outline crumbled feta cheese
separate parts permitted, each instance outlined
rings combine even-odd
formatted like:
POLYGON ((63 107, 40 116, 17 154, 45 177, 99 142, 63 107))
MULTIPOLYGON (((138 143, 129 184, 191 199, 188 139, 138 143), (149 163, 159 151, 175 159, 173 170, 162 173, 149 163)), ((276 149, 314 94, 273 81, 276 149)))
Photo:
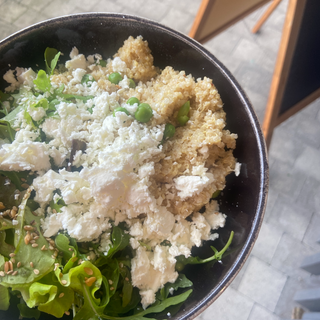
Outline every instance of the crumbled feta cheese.
POLYGON ((145 247, 140 246, 136 251, 136 256, 132 260, 132 281, 133 285, 139 288, 142 299, 141 303, 144 309, 149 305, 155 301, 155 293, 168 282, 174 283, 179 274, 175 270, 175 259, 171 257, 167 247, 157 245, 155 248, 154 252, 147 252, 145 247))
POLYGON ((66 61, 65 66, 68 70, 74 70, 78 68, 82 69, 86 69, 87 67, 87 62, 85 57, 83 54, 79 54, 75 56, 70 60, 66 61))
POLYGON ((112 67, 114 72, 118 72, 120 73, 125 72, 127 67, 125 62, 120 59, 119 57, 115 57, 112 62, 112 67))
POLYGON ((204 175, 200 176, 181 176, 173 180, 176 188, 179 192, 178 195, 183 199, 187 199, 185 198, 191 197, 195 194, 199 194, 205 187, 211 184, 214 180, 213 174, 209 173, 205 173, 204 175))
POLYGON ((235 165, 235 167, 234 171, 236 176, 239 176, 241 167, 241 163, 237 162, 235 165))
MULTIPOLYGON (((17 70, 17 78, 19 82, 30 87, 30 88, 34 87, 34 85, 33 80, 36 79, 37 75, 31 68, 25 69, 23 68, 19 68, 22 69, 21 72, 18 72, 17 70)), ((18 69, 17 67, 16 70, 18 69)))
POLYGON ((46 144, 41 142, 36 142, 30 141, 19 143, 15 141, 11 144, 4 144, 0 150, 0 170, 9 171, 21 171, 30 170, 34 171, 49 170, 51 166, 50 161, 48 154, 48 148, 46 144))

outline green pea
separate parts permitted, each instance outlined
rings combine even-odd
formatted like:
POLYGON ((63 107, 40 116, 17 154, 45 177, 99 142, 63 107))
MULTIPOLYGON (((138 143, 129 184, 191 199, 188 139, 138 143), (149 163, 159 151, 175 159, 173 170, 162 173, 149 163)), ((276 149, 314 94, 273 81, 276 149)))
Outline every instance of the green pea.
POLYGON ((186 115, 188 115, 190 108, 190 102, 188 101, 182 105, 178 112, 177 119, 178 123, 182 126, 184 126, 190 118, 186 115))
POLYGON ((136 103, 139 105, 140 105, 140 103, 139 99, 135 97, 132 97, 127 100, 127 104, 132 105, 136 103))
POLYGON ((221 191, 222 190, 216 190, 212 195, 212 197, 210 198, 214 199, 218 197, 220 195, 221 191))
POLYGON ((86 83, 88 87, 92 85, 92 81, 93 82, 96 80, 91 76, 93 75, 86 74, 82 77, 81 81, 81 85, 82 84, 86 83))
POLYGON ((113 115, 115 118, 115 112, 123 112, 127 114, 128 115, 130 115, 129 111, 126 109, 122 107, 119 107, 115 109, 114 108, 113 115))
POLYGON ((136 85, 133 79, 129 79, 129 87, 131 88, 135 88, 136 86, 136 85))
POLYGON ((180 125, 183 126, 188 122, 189 118, 188 116, 184 115, 179 117, 178 116, 177 120, 180 125))
POLYGON ((163 141, 169 140, 168 139, 173 137, 175 133, 175 128, 172 124, 168 123, 165 125, 165 129, 163 135, 163 141))
POLYGON ((188 100, 187 102, 183 104, 181 108, 180 108, 178 112, 178 116, 177 116, 178 118, 182 116, 187 116, 189 112, 190 108, 190 103, 188 100))
POLYGON ((122 76, 117 72, 113 72, 115 73, 111 73, 108 78, 110 82, 114 84, 118 84, 121 80, 123 80, 122 76))
POLYGON ((175 270, 178 272, 180 272, 184 269, 185 265, 181 262, 177 261, 175 266, 175 270))
POLYGON ((149 121, 152 117, 153 111, 149 104, 145 103, 141 103, 137 109, 134 115, 135 115, 135 119, 140 122, 145 123, 149 121))
POLYGON ((103 60, 100 60, 99 64, 101 65, 99 66, 106 67, 106 61, 102 59, 103 60))

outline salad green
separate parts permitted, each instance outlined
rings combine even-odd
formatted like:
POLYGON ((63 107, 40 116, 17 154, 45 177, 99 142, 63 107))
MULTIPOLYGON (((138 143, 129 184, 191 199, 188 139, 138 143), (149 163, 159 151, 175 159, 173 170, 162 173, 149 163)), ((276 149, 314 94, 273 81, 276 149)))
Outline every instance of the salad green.
MULTIPOLYGON (((0 171, 0 211, 0 311, 9 309, 11 296, 22 295, 18 306, 21 317, 39 319, 41 312, 60 318, 65 314, 72 313, 74 320, 87 319, 126 319, 135 320, 150 319, 157 314, 167 318, 168 311, 172 314, 178 311, 182 303, 191 295, 193 283, 180 273, 175 283, 168 283, 157 292, 155 302, 146 309, 142 309, 139 291, 131 282, 131 261, 135 254, 130 244, 130 235, 125 224, 113 225, 110 237, 110 245, 107 255, 99 251, 99 242, 78 242, 68 234, 61 232, 55 236, 45 238, 41 229, 41 217, 35 212, 40 205, 35 201, 31 185, 34 177, 30 170, 20 171, 0 171), (96 258, 91 260, 90 251, 95 250, 96 258)), ((61 101, 76 100, 85 101, 93 97, 63 93, 64 87, 53 89, 49 76, 54 73, 61 53, 52 48, 47 48, 45 52, 46 71, 40 69, 34 82, 35 90, 29 92, 31 99, 45 93, 43 98, 35 100, 30 109, 42 108, 48 117, 58 117, 56 107, 61 101)), ((13 142, 16 132, 16 117, 22 110, 26 122, 36 130, 40 130, 40 125, 43 120, 34 120, 23 104, 18 105, 19 93, 7 94, 0 91, 0 98, 3 116, 0 120, 0 138, 13 142), (11 108, 8 109, 4 102, 9 102, 11 108)), ((220 252, 212 246, 214 255, 205 259, 181 256, 177 258, 176 270, 181 271, 186 264, 199 264, 215 260, 219 261, 231 243, 233 236, 233 231, 226 245, 220 252)), ((141 122, 148 122, 152 116, 152 108, 146 103, 141 104, 137 98, 129 98, 128 104, 140 104, 134 116, 141 122)), ((188 114, 191 104, 187 102, 178 112, 178 122, 183 126, 189 119, 188 114)), ((49 206, 56 212, 60 212, 65 205, 63 198, 56 197, 50 201, 49 206)), ((175 135, 175 126, 166 124, 162 143, 175 135)), ((81 83, 90 85, 94 80, 86 75, 82 79, 81 83)), ((113 84, 121 81, 118 74, 110 74, 113 84)), ((119 107, 113 112, 122 111, 128 114, 126 108, 119 107)), ((40 142, 48 138, 44 135, 39 135, 40 142)), ((105 61, 101 60, 100 65, 105 67, 105 61)), ((164 246, 171 243, 163 243, 164 246)))

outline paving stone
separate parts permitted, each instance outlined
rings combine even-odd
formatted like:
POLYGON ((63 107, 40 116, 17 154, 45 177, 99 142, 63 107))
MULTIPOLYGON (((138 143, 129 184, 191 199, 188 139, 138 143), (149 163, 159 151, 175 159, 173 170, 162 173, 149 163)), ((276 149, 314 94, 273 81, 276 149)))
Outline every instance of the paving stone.
POLYGON ((288 278, 284 287, 281 293, 281 295, 280 299, 279 299, 274 312, 277 315, 282 319, 291 319, 292 310, 296 307, 298 306, 298 304, 294 302, 293 298, 297 290, 299 290, 304 287, 304 282, 301 278, 296 278, 288 277, 288 278))
POLYGON ((276 61, 282 35, 282 34, 281 30, 273 28, 267 25, 264 25, 263 28, 259 34, 256 34, 254 38, 256 43, 263 48, 263 51, 274 61, 276 61))
MULTIPOLYGON (((271 80, 271 77, 275 62, 275 58, 264 52, 263 48, 253 41, 246 39, 241 39, 237 45, 237 46, 233 52, 232 55, 238 59, 242 59, 244 62, 249 60, 251 68, 255 67, 258 70, 262 69, 269 73, 269 78, 268 84, 271 80)), ((262 79, 259 80, 260 84, 262 79)))
POLYGON ((318 275, 320 275, 320 251, 316 253, 315 254, 306 256, 303 260, 300 266, 300 268, 304 269, 305 270, 311 274, 318 275))
POLYGON ((181 32, 187 34, 189 33, 193 22, 193 16, 187 13, 182 12, 179 10, 175 8, 171 8, 167 13, 164 18, 160 21, 161 23, 181 32))
POLYGON ((155 0, 149 0, 144 2, 144 5, 140 7, 138 11, 137 11, 140 16, 145 17, 152 20, 159 21, 163 18, 170 9, 170 6, 167 5, 159 1, 155 0))
POLYGON ((302 115, 299 118, 299 123, 297 127, 296 128, 296 136, 300 138, 300 139, 304 144, 314 148, 317 149, 320 147, 320 126, 318 121, 316 118, 308 116, 304 116, 304 114, 300 114, 302 115))
MULTIPOLYGON (((307 208, 313 212, 316 212, 320 214, 320 196, 319 198, 320 190, 320 186, 319 181, 315 179, 312 177, 307 177, 305 181, 298 197, 296 200, 298 204, 307 208)), ((319 234, 320 236, 320 231, 319 234)))
MULTIPOLYGON (((76 2, 76 6, 77 8, 81 8, 84 12, 91 11, 95 12, 98 9, 97 4, 100 1, 98 0, 77 0, 76 2)), ((106 3, 112 3, 112 1, 109 1, 107 0, 106 3)))
POLYGON ((282 320, 278 316, 268 311, 268 310, 257 304, 254 304, 253 308, 249 316, 248 320, 282 320))
MULTIPOLYGON (((258 92, 265 97, 268 97, 270 85, 272 77, 272 72, 259 67, 257 63, 251 59, 242 61, 238 69, 234 71, 234 75, 242 87, 246 90, 250 90, 256 92, 258 92)), ((236 49, 232 56, 236 56, 236 49)), ((245 55, 241 58, 244 59, 245 55)))
POLYGON ((307 244, 308 246, 312 247, 320 252, 320 246, 317 242, 320 236, 320 213, 314 213, 311 219, 308 227, 306 231, 305 235, 303 239, 303 243, 307 244))
POLYGON ((213 47, 209 48, 205 45, 204 45, 206 49, 207 49, 225 66, 233 75, 235 72, 239 67, 241 63, 241 61, 240 59, 236 59, 230 55, 227 55, 220 51, 219 50, 217 47, 213 47))
POLYGON ((274 206, 278 197, 279 193, 271 188, 269 188, 268 192, 268 196, 266 208, 264 216, 264 222, 267 222, 274 209, 274 206))
POLYGON ((315 288, 320 286, 320 276, 309 275, 309 276, 303 278, 301 277, 298 278, 294 277, 289 277, 285 285, 281 294, 281 297, 278 302, 276 307, 275 312, 279 317, 284 318, 290 319, 293 308, 299 306, 293 299, 296 292, 300 290, 311 288, 315 288))
POLYGON ((312 254, 316 253, 316 250, 303 243, 297 239, 288 234, 284 233, 278 245, 275 253, 272 259, 271 265, 275 268, 283 272, 291 277, 298 277, 302 278, 305 277, 309 277, 309 273, 304 270, 300 268, 300 266, 304 258, 312 254))
POLYGON ((273 209, 267 221, 267 222, 278 226, 278 228, 282 228, 286 232, 299 241, 303 241, 302 240, 309 225, 309 222, 312 216, 312 212, 306 208, 301 207, 294 203, 294 197, 290 197, 282 194, 279 194, 273 209))
POLYGON ((237 290, 245 273, 248 266, 250 262, 251 258, 253 255, 251 253, 250 255, 246 261, 243 267, 242 267, 240 271, 230 285, 230 287, 236 290, 237 290))
MULTIPOLYGON (((120 5, 116 3, 113 1, 100 0, 95 6, 94 11, 99 12, 115 12, 127 13, 125 12, 124 12, 124 8, 120 5)), ((130 10, 131 14, 133 13, 132 10, 130 10)))
POLYGON ((265 221, 262 225, 258 238, 253 248, 252 254, 256 257, 267 263, 271 263, 271 261, 276 251, 278 245, 284 231, 277 226, 266 222, 265 221))
POLYGON ((202 320, 213 320, 211 319, 232 320, 236 319, 239 320, 247 320, 254 303, 252 300, 240 293, 233 289, 229 287, 210 307, 203 312, 201 316, 202 320))
POLYGON ((144 6, 145 1, 143 0, 133 0, 129 1, 125 0, 116 0, 115 3, 120 6, 128 9, 133 11, 131 12, 139 12, 140 8, 144 6))
POLYGON ((20 2, 22 3, 26 6, 30 8, 40 12, 42 13, 42 9, 48 5, 51 1, 52 0, 24 0, 20 2))
POLYGON ((317 288, 301 290, 297 291, 294 297, 294 301, 298 302, 302 306, 310 311, 320 312, 320 287, 317 288))
POLYGON ((162 2, 171 7, 173 7, 178 9, 181 11, 183 11, 193 15, 194 16, 196 15, 200 6, 201 2, 201 0, 188 0, 178 1, 166 0, 162 0, 162 2))
POLYGON ((34 10, 35 9, 28 9, 25 13, 18 18, 14 23, 16 30, 19 30, 32 25, 38 22, 43 21, 49 18, 44 14, 43 13, 39 14, 39 12, 34 10))
POLYGON ((278 192, 289 196, 295 199, 300 194, 301 190, 306 178, 303 172, 293 171, 292 164, 284 160, 277 159, 270 168, 269 179, 271 189, 278 191, 278 192))
POLYGON ((283 161, 292 167, 298 156, 300 156, 305 147, 304 143, 300 138, 295 136, 295 130, 290 128, 285 124, 281 124, 280 126, 276 127, 274 131, 273 136, 270 147, 270 155, 275 158, 283 161))
POLYGON ((242 293, 267 309, 272 312, 274 311, 282 290, 285 284, 287 277, 285 274, 277 270, 271 266, 260 260, 258 258, 252 257, 238 289, 239 292, 242 293))
POLYGON ((1 20, 2 20, 8 23, 14 23, 16 19, 20 17, 27 9, 27 7, 21 4, 18 4, 13 1, 7 1, 1 5, 1 20))
POLYGON ((308 116, 312 118, 316 119, 318 114, 319 114, 320 106, 320 98, 317 99, 311 103, 306 107, 300 111, 300 112, 295 115, 299 116, 301 115, 305 116, 308 116))
POLYGON ((219 51, 225 55, 230 55, 236 47, 240 40, 238 35, 235 34, 228 30, 224 32, 219 34, 215 37, 205 43, 206 47, 210 50, 212 48, 214 48, 219 51))
POLYGON ((246 91, 247 96, 248 96, 251 103, 257 115, 259 121, 262 126, 265 110, 266 105, 267 101, 267 98, 259 93, 248 89, 246 91))
POLYGON ((320 154, 319 150, 316 149, 309 146, 306 146, 306 147, 302 153, 296 160, 294 167, 294 169, 299 170, 305 174, 307 176, 311 176, 316 179, 320 182, 320 172, 319 168, 320 158, 320 154))
POLYGON ((10 35, 16 31, 16 28, 11 24, 9 24, 0 20, 0 38, 1 40, 5 38, 10 35))
POLYGON ((44 14, 51 18, 70 14, 75 13, 75 8, 77 7, 76 2, 74 2, 66 0, 54 0, 56 1, 51 1, 43 10, 44 14))

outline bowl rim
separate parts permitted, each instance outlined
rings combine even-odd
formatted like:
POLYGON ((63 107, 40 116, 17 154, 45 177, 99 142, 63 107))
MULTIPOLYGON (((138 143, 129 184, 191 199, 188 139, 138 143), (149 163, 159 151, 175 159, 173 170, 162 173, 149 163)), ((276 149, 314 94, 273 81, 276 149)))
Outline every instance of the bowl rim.
POLYGON ((200 43, 181 32, 153 20, 135 15, 109 12, 87 12, 85 13, 78 13, 60 16, 44 20, 31 25, 13 33, 0 41, 0 51, 12 42, 15 42, 17 37, 22 37, 28 33, 48 25, 59 24, 72 19, 97 19, 101 18, 106 19, 114 18, 134 21, 149 25, 155 28, 160 29, 169 34, 173 37, 178 38, 192 47, 202 54, 206 59, 215 64, 224 76, 229 79, 232 86, 246 110, 252 128, 255 136, 259 153, 260 172, 259 197, 257 202, 256 213, 252 222, 252 226, 246 239, 234 262, 221 281, 219 281, 211 291, 191 309, 178 319, 193 319, 198 316, 216 300, 226 289, 230 285, 245 263, 248 258, 260 231, 266 207, 269 182, 269 172, 267 150, 265 140, 255 111, 248 97, 238 82, 224 64, 220 61, 207 49, 200 43))

